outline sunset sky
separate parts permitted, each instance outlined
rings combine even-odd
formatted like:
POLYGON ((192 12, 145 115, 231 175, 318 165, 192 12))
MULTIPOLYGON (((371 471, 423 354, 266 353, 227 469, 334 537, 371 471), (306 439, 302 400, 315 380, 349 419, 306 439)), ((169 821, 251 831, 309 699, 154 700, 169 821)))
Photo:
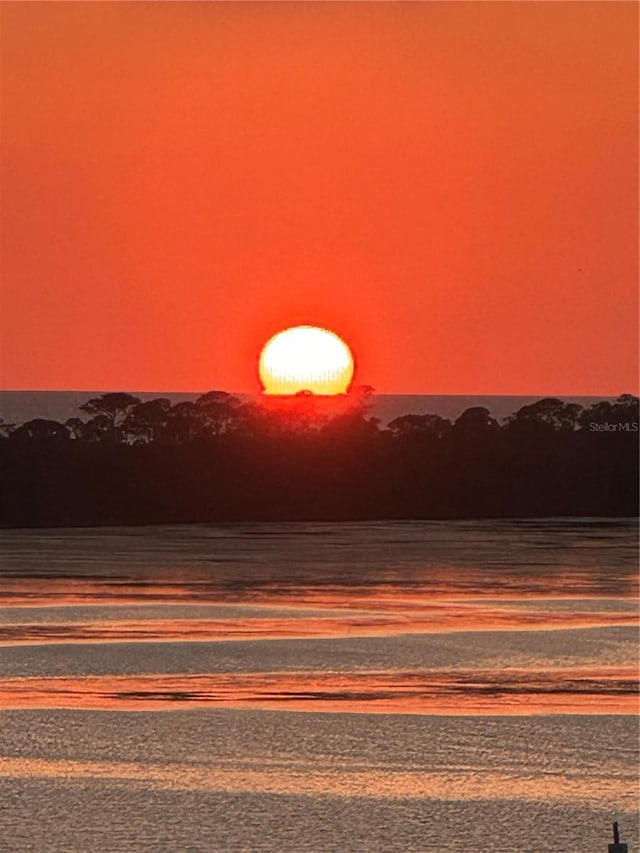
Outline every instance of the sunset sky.
POLYGON ((637 3, 628 2, 214 3, 49 3, 3 3, 2 298, 0 384, 4 389, 257 390, 257 361, 262 344, 280 329, 302 323, 327 327, 345 337, 357 356, 357 379, 382 393, 611 395, 638 390, 637 342, 638 216, 637 3))

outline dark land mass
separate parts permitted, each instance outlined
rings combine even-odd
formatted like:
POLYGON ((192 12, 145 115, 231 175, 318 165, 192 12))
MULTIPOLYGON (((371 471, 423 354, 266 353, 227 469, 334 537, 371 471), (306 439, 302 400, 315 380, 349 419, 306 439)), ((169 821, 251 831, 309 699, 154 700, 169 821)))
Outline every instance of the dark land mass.
POLYGON ((584 516, 628 517, 638 515, 638 397, 623 395, 614 402, 601 401, 587 407, 550 398, 523 407, 500 425, 483 406, 466 409, 454 423, 437 415, 403 415, 384 427, 368 413, 372 390, 364 387, 342 398, 321 398, 305 393, 289 398, 266 398, 261 404, 245 403, 225 392, 212 391, 191 402, 172 403, 162 398, 144 402, 129 394, 105 394, 84 404, 85 421, 75 417, 64 423, 39 419, 20 425, 0 425, 0 526, 9 527, 83 526, 211 522, 584 516))

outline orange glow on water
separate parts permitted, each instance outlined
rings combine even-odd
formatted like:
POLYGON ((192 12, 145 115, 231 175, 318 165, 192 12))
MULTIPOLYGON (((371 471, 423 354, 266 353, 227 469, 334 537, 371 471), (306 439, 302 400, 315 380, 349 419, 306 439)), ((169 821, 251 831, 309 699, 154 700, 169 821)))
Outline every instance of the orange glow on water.
POLYGON ((636 668, 628 666, 608 667, 575 667, 569 668, 479 670, 474 669, 337 672, 316 672, 296 671, 181 674, 64 676, 60 677, 0 677, 0 705, 3 709, 60 708, 143 711, 196 707, 254 708, 268 710, 363 713, 384 713, 464 715, 599 714, 636 714, 638 709, 636 668))
POLYGON ((342 339, 328 329, 304 325, 283 330, 270 339, 262 350, 259 363, 259 374, 265 393, 272 395, 290 395, 305 391, 320 395, 334 395, 346 393, 354 375, 354 361, 350 349, 342 339))
POLYGON ((297 616, 284 615, 273 606, 263 606, 259 615, 212 618, 177 618, 103 619, 93 622, 33 622, 0 625, 0 646, 140 642, 210 642, 359 637, 392 637, 400 635, 455 633, 461 631, 556 631, 619 626, 637 626, 636 612, 600 612, 595 604, 592 610, 583 612, 547 611, 541 606, 534 608, 505 607, 498 604, 461 603, 443 600, 435 601, 413 609, 409 606, 397 609, 390 605, 375 604, 376 609, 367 610, 365 602, 356 603, 351 610, 337 610, 331 615, 317 615, 317 611, 301 602, 297 616))
POLYGON ((261 767, 242 759, 236 765, 220 759, 203 764, 168 762, 149 762, 69 759, 59 758, 3 757, 3 773, 11 779, 101 779, 111 779, 146 788, 171 791, 180 790, 241 792, 352 797, 355 791, 362 797, 389 799, 417 798, 449 800, 454 796, 461 801, 520 799, 529 801, 553 799, 564 803, 597 801, 598 806, 606 806, 618 813, 621 807, 633 809, 636 804, 635 788, 623 791, 617 778, 599 778, 596 793, 590 779, 548 773, 539 778, 517 774, 511 767, 509 773, 485 770, 479 774, 473 766, 456 768, 455 775, 437 770, 417 773, 414 767, 407 770, 387 766, 351 767, 343 760, 315 762, 292 756, 278 757, 263 757, 261 767))

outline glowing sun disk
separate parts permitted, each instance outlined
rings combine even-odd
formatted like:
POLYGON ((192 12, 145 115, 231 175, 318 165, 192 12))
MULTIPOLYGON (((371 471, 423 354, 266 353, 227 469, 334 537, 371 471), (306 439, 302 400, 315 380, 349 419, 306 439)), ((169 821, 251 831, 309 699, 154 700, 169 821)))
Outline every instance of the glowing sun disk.
POLYGON ((310 326, 297 326, 280 332, 270 339, 262 350, 259 363, 259 374, 266 394, 279 395, 290 395, 306 390, 319 395, 332 395, 346 393, 353 376, 354 368, 353 358, 348 346, 335 333, 322 328, 310 326))

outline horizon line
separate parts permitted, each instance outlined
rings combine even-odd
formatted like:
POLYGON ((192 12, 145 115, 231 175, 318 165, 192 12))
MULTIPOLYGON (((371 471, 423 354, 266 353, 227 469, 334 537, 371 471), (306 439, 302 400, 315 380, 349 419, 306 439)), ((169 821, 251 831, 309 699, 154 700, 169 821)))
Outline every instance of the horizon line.
MULTIPOLYGON (((457 392, 418 391, 404 392, 378 391, 374 389, 372 396, 376 397, 413 397, 417 396, 430 397, 529 397, 552 398, 571 397, 594 398, 608 398, 615 399, 625 394, 639 396, 640 392, 627 390, 614 393, 548 392, 469 392, 465 393, 457 392)), ((229 390, 218 387, 211 387, 204 390, 154 389, 132 389, 120 387, 110 388, 0 388, 0 393, 80 393, 101 394, 114 393, 145 394, 186 394, 195 395, 208 393, 212 391, 220 391, 237 396, 248 396, 252 397, 263 396, 264 392, 229 390)))

